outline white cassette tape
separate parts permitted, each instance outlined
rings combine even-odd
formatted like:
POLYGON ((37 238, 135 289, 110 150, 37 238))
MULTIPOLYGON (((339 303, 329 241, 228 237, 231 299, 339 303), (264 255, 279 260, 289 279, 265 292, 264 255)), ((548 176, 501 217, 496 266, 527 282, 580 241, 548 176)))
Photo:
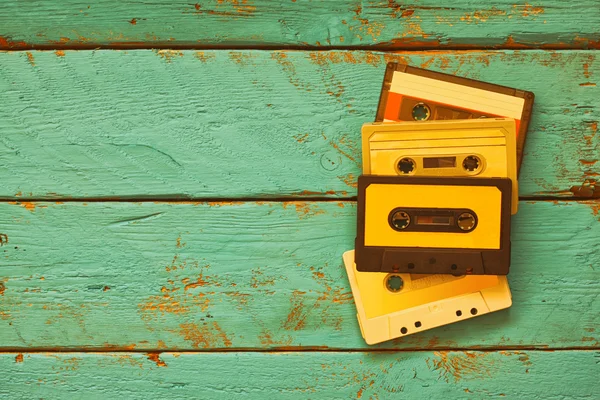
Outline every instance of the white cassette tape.
POLYGON ((374 344, 482 315, 510 307, 512 302, 506 276, 484 275, 457 276, 442 274, 431 275, 419 274, 364 272, 357 271, 354 262, 354 250, 344 253, 343 258, 357 309, 357 315, 362 335, 368 344, 374 344))

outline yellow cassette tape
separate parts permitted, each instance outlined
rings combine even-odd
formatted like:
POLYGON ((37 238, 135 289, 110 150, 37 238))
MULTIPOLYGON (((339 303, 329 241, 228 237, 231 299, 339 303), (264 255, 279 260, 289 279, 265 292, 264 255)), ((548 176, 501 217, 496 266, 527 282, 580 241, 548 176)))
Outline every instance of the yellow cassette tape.
POLYGON ((357 232, 355 245, 357 270, 367 272, 397 272, 427 274, 442 274, 507 275, 510 267, 511 180, 506 178, 409 177, 362 175, 358 178, 357 232))
POLYGON ((354 251, 349 251, 343 254, 343 258, 357 310, 357 315, 362 335, 368 344, 373 344, 456 322, 510 307, 512 303, 511 296, 506 276, 479 276, 421 275, 390 273, 370 273, 357 271, 354 262, 354 251))
POLYGON ((458 177, 494 178, 499 177, 512 179, 512 214, 516 213, 518 206, 518 189, 515 123, 514 119, 500 118, 486 118, 471 120, 444 120, 420 122, 382 123, 364 124, 362 130, 363 174, 375 175, 458 177))

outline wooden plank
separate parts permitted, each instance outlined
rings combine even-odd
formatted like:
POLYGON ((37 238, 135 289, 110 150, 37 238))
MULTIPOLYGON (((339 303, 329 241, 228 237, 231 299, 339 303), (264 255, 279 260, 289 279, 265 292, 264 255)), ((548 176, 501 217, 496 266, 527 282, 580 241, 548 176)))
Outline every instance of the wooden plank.
POLYGON ((0 355, 0 395, 13 399, 43 398, 48 400, 78 397, 143 399, 152 398, 229 398, 240 396, 250 399, 279 398, 384 398, 396 397, 438 399, 499 397, 537 399, 593 399, 598 393, 597 378, 600 372, 597 351, 439 352, 423 352, 381 353, 338 353, 334 352, 288 353, 153 353, 149 354, 129 353, 92 354, 88 353, 46 353, 38 354, 6 353, 0 355))
POLYGON ((125 1, 99 0, 92 3, 76 0, 65 0, 58 5, 39 0, 26 1, 4 1, 0 16, 0 49, 27 49, 35 47, 61 48, 127 47, 226 46, 319 46, 376 46, 392 49, 450 47, 454 48, 502 46, 508 48, 538 48, 551 47, 590 48, 599 46, 600 36, 597 28, 600 20, 597 0, 582 0, 575 3, 550 0, 539 2, 496 0, 483 3, 472 0, 422 0, 418 2, 341 0, 276 2, 265 0, 226 0, 191 2, 125 1))
POLYGON ((593 186, 598 174, 600 137, 597 133, 600 66, 593 51, 562 52, 540 51, 385 53, 339 51, 325 52, 215 51, 141 51, 45 52, 0 52, 0 89, 3 93, 0 111, 0 197, 13 198, 158 197, 229 198, 307 196, 353 197, 361 160, 359 141, 360 126, 374 117, 386 60, 397 60, 442 71, 529 90, 537 95, 520 182, 521 196, 600 196, 593 186))
MULTIPOLYGON (((146 349, 327 348, 344 349, 367 348, 360 335, 350 288, 340 259, 343 252, 352 248, 355 230, 355 206, 352 202, 222 203, 174 204, 162 203, 0 203, 0 231, 8 242, 0 250, 0 349, 146 349)), ((509 277, 514 305, 510 309, 390 342, 379 347, 406 349, 521 348, 597 348, 600 319, 600 253, 595 251, 600 233, 598 203, 522 202, 513 226, 513 263, 509 277)))

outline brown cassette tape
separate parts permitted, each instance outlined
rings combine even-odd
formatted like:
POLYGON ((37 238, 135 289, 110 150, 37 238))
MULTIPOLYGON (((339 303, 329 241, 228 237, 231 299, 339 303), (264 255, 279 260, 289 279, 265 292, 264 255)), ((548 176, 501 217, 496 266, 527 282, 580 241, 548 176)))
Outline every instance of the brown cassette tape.
POLYGON ((517 164, 520 169, 527 131, 531 115, 535 95, 531 92, 507 87, 418 68, 399 63, 389 62, 386 69, 375 122, 390 122, 480 118, 489 117, 515 118, 517 128, 517 164))

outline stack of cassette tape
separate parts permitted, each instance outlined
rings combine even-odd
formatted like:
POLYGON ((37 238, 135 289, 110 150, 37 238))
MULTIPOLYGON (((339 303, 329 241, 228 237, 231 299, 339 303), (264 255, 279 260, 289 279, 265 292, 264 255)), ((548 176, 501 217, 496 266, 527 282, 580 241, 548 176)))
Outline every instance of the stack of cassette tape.
POLYGON ((511 258, 510 219, 518 210, 518 173, 534 97, 533 93, 389 62, 386 71, 375 122, 362 125, 363 172, 358 181, 357 230, 355 249, 344 253, 343 258, 357 309, 358 320, 363 338, 370 345, 511 307, 512 301, 507 279, 511 258))

